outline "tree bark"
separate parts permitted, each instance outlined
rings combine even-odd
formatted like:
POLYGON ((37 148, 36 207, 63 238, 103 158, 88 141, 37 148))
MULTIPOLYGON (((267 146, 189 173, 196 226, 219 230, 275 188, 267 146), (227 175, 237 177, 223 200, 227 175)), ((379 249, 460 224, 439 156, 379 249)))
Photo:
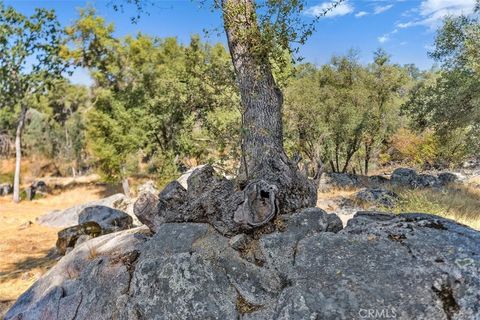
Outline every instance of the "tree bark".
POLYGON ((371 147, 366 141, 365 143, 365 154, 364 169, 365 175, 368 175, 369 167, 370 158, 371 154, 371 147))
POLYGON ((229 47, 236 75, 241 97, 242 117, 243 158, 240 175, 248 180, 253 176, 258 166, 265 162, 266 158, 276 155, 285 156, 283 145, 282 112, 283 97, 274 80, 267 54, 261 46, 261 38, 256 19, 255 4, 253 0, 222 0, 224 21, 229 47))
POLYGON ((129 197, 131 196, 129 182, 128 177, 125 177, 122 181, 122 186, 123 192, 125 195, 125 196, 129 197))
POLYGON ((235 222, 255 227, 265 223, 277 214, 291 212, 306 207, 314 206, 316 202, 316 189, 313 183, 298 171, 296 164, 289 160, 283 148, 282 110, 283 96, 274 79, 268 55, 268 48, 263 45, 260 31, 258 27, 255 4, 255 0, 222 0, 222 9, 225 29, 231 56, 241 97, 242 125, 242 156, 239 174, 237 179, 238 185, 244 193, 244 202, 238 208, 235 214, 235 222))
POLYGON ((21 140, 26 119, 27 107, 22 105, 19 121, 17 126, 15 142, 16 161, 15 166, 14 184, 13 189, 13 201, 16 203, 20 202, 20 182, 21 160, 21 140))

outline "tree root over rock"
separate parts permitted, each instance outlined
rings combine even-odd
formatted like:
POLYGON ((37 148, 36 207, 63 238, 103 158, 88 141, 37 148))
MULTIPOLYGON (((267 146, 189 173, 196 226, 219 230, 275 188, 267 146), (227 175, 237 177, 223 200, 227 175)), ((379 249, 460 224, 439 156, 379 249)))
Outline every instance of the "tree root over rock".
POLYGON ((314 206, 316 202, 316 189, 313 183, 296 170, 292 164, 274 162, 265 165, 269 170, 257 175, 265 178, 252 180, 242 188, 233 181, 217 175, 212 166, 207 165, 194 171, 187 181, 188 191, 176 181, 170 182, 158 196, 148 192, 142 193, 134 206, 134 212, 137 217, 154 232, 164 223, 173 222, 194 222, 209 223, 222 234, 229 236, 270 224, 274 217, 281 214, 292 213, 300 209, 314 206))

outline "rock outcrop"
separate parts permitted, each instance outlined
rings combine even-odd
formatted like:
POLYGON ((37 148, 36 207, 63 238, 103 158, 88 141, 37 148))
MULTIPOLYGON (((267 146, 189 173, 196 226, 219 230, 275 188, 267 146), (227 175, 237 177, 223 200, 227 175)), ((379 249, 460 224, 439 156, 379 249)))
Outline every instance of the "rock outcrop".
POLYGON ((269 228, 254 229, 233 240, 225 236, 210 224, 190 222, 153 223, 155 235, 150 236, 146 227, 117 232, 84 242, 68 254, 20 297, 6 315, 6 320, 53 319, 298 319, 359 319, 370 312, 393 315, 397 319, 475 319, 480 317, 480 307, 478 303, 480 288, 480 233, 449 220, 423 214, 407 214, 395 215, 371 212, 359 212, 343 230, 340 219, 315 207, 291 214, 277 216, 269 228))
POLYGON ((380 188, 366 188, 356 193, 355 197, 358 201, 380 206, 382 207, 391 208, 395 206, 399 199, 398 195, 392 191, 380 188))
POLYGON ((396 186, 412 188, 439 188, 447 186, 457 181, 458 179, 456 175, 452 173, 446 172, 439 173, 437 176, 429 174, 418 174, 415 170, 408 168, 398 168, 392 173, 391 177, 391 181, 392 185, 396 186))
POLYGON ((72 207, 64 210, 56 210, 37 218, 36 222, 42 225, 52 227, 60 227, 65 228, 75 226, 79 224, 79 216, 82 211, 88 207, 99 206, 114 208, 125 199, 125 195, 121 194, 116 194, 109 197, 99 200, 90 202, 77 206, 72 207))
POLYGON ((349 173, 337 173, 331 172, 333 173, 324 173, 321 180, 320 185, 323 186, 332 186, 340 188, 354 188, 362 186, 362 184, 359 179, 357 175, 349 173))

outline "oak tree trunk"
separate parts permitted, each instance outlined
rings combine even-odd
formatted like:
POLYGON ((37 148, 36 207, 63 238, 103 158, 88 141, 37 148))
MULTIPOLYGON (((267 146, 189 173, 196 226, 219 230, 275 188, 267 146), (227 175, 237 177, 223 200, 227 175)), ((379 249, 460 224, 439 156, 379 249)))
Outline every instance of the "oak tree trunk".
POLYGON ((225 29, 231 56, 241 97, 242 125, 242 157, 238 180, 240 188, 244 191, 244 203, 238 209, 234 219, 239 223, 245 223, 255 226, 261 224, 270 219, 277 213, 285 213, 294 211, 304 207, 314 206, 316 201, 316 190, 314 184, 299 172, 295 163, 289 160, 283 147, 282 110, 283 98, 273 76, 267 49, 262 46, 262 38, 258 27, 254 0, 222 0, 222 9, 225 29))
POLYGON ((16 154, 15 171, 14 177, 13 196, 13 200, 16 204, 20 201, 20 180, 21 158, 21 140, 25 123, 27 108, 24 106, 22 106, 19 121, 17 126, 15 142, 15 150, 16 154))
POLYGON ((208 222, 218 231, 228 236, 242 232, 253 232, 276 227, 270 221, 280 214, 290 213, 316 204, 316 185, 299 172, 297 164, 289 160, 283 148, 282 113, 282 95, 275 82, 271 68, 268 55, 262 46, 261 35, 257 23, 254 0, 222 0, 222 9, 226 34, 241 97, 242 125, 242 156, 239 174, 235 182, 217 175, 212 166, 208 165, 194 171, 187 180, 188 190, 184 189, 176 180, 168 184, 160 194, 142 193, 134 206, 134 214, 153 231, 166 222, 208 222))

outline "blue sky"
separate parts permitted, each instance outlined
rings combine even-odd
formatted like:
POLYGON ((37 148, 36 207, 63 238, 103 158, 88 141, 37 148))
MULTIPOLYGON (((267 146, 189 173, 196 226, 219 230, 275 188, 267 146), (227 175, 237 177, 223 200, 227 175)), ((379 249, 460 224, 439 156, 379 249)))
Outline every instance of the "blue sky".
MULTIPOLYGON (((360 58, 363 63, 367 63, 371 60, 373 52, 380 47, 385 49, 392 57, 393 62, 402 64, 413 63, 423 69, 429 69, 433 63, 426 54, 433 44, 436 29, 446 15, 471 14, 476 0, 350 0, 344 2, 319 21, 316 32, 300 50, 300 54, 306 61, 318 64, 327 63, 333 54, 343 54, 352 48, 360 51, 360 58)), ((204 30, 213 31, 207 40, 211 42, 226 42, 221 27, 221 17, 219 12, 212 12, 208 6, 201 6, 199 0, 151 0, 155 5, 148 8, 149 15, 143 15, 137 24, 131 24, 130 19, 133 8, 126 6, 124 12, 117 12, 111 7, 112 0, 83 1, 77 0, 4 0, 5 4, 14 6, 18 10, 27 14, 32 12, 34 7, 38 6, 55 9, 62 24, 69 25, 78 17, 78 8, 84 7, 88 4, 96 8, 98 14, 104 16, 106 20, 115 24, 117 37, 140 32, 161 37, 176 36, 181 42, 188 43, 190 35, 197 33, 203 35, 204 30)), ((329 2, 310 0, 303 16, 307 20, 329 6, 329 2)), ((89 84, 89 78, 85 71, 75 72, 72 81, 79 83, 89 84)), ((117 0, 118 4, 123 0, 117 0)))

